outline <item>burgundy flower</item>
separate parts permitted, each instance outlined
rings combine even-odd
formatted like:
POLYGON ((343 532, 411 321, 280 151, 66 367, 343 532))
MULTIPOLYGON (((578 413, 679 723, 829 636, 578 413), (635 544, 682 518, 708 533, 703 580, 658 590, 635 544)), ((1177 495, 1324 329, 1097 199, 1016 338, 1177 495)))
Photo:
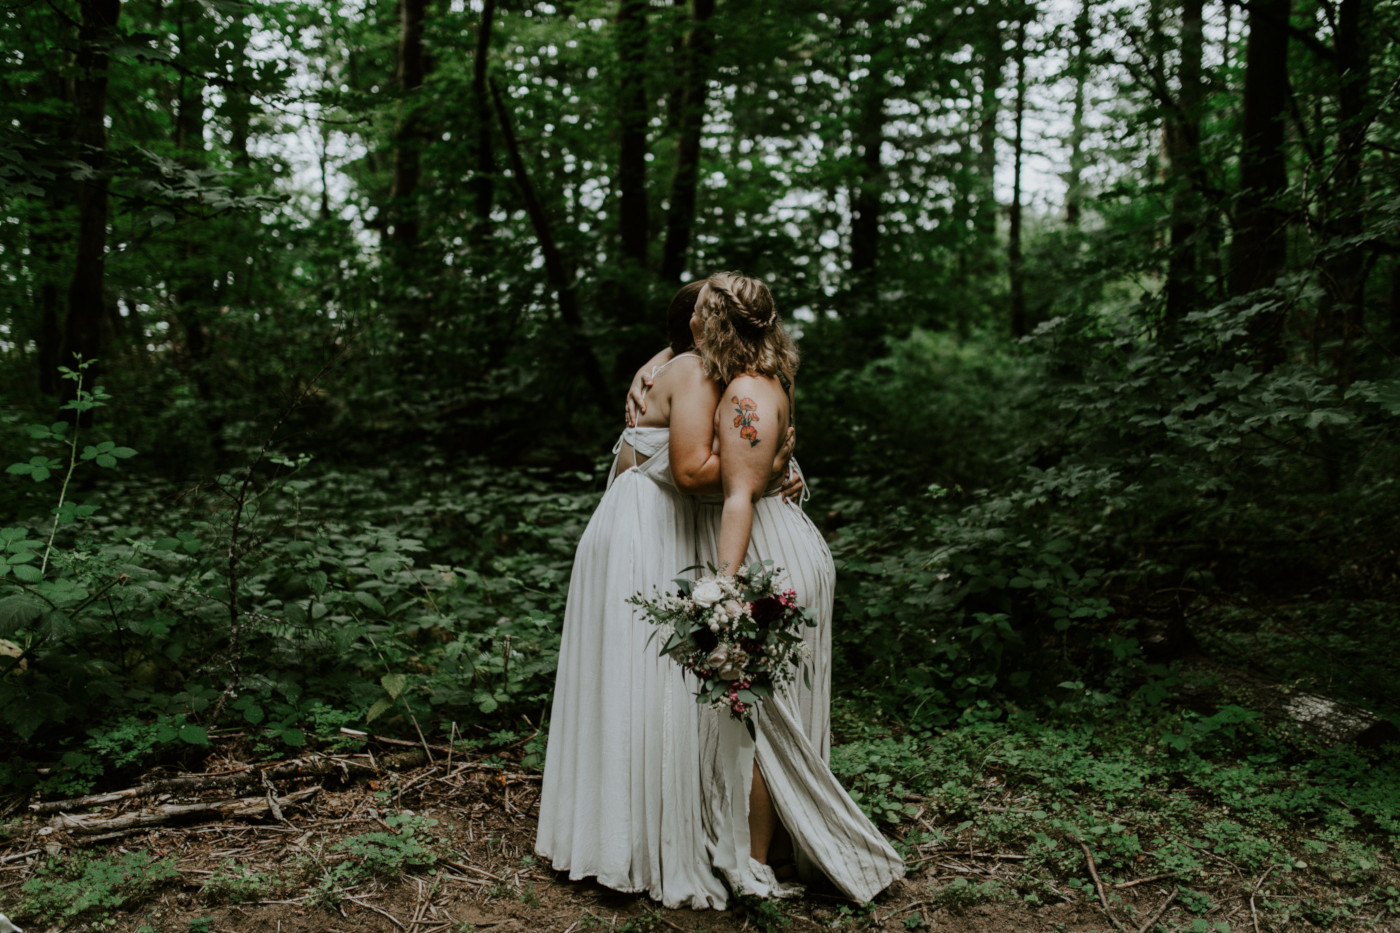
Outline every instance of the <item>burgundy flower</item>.
POLYGON ((702 625, 691 631, 691 635, 692 639, 699 649, 707 655, 713 651, 718 644, 718 639, 715 633, 702 625))
POLYGON ((750 606, 751 614, 755 622, 761 625, 765 625, 777 620, 783 616, 785 608, 779 598, 771 596, 754 601, 750 606))

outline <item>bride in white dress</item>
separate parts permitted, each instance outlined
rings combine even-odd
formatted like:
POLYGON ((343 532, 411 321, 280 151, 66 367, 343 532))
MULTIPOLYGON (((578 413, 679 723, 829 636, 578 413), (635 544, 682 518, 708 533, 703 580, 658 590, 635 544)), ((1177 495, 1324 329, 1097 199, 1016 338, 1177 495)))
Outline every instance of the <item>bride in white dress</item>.
POLYGON ((819 624, 805 635, 813 657, 810 688, 802 678, 756 707, 756 740, 729 714, 701 710, 702 778, 708 846, 714 863, 737 890, 761 896, 788 896, 801 890, 780 882, 768 862, 780 844, 793 850, 798 876, 812 879, 820 872, 850 899, 864 903, 904 874, 903 861, 837 782, 828 767, 831 639, 835 566, 824 540, 800 508, 776 495, 769 469, 776 440, 786 434, 793 418, 792 384, 798 360, 795 347, 779 321, 769 289, 760 281, 732 273, 711 275, 698 297, 693 325, 706 373, 726 385, 716 417, 723 495, 701 498, 695 516, 699 561, 712 561, 725 573, 756 560, 770 560, 784 570, 802 605, 814 608, 819 624))
MULTIPOLYGON (((694 686, 671 659, 659 656, 649 622, 626 600, 635 593, 649 594, 696 564, 695 507, 685 494, 720 489, 718 456, 712 451, 713 417, 721 386, 706 375, 695 352, 680 352, 654 370, 647 413, 619 439, 607 489, 577 547, 566 605, 541 796, 536 852, 574 880, 592 876, 607 887, 626 892, 645 892, 668 907, 722 908, 727 900, 724 886, 711 872, 701 814, 699 715, 694 686)), ((703 282, 684 287, 672 301, 673 349, 683 351, 695 298, 703 282)), ((776 455, 782 465, 791 451, 790 440, 776 455)), ((779 469, 770 455, 770 475, 779 469)))

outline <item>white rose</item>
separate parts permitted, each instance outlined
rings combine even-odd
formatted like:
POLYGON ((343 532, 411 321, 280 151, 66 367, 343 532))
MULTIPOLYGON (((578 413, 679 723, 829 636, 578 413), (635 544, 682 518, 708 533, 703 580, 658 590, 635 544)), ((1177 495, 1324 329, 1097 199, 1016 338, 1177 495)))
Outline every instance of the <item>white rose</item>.
POLYGON ((744 608, 741 603, 734 599, 729 599, 723 604, 723 608, 729 618, 735 620, 739 619, 744 612, 744 608))
POLYGON ((726 663, 728 656, 728 645, 721 644, 716 647, 706 659, 706 666, 712 670, 716 670, 726 663))
POLYGON ((724 592, 717 580, 705 580, 697 584, 693 589, 691 595, 692 600, 698 605, 707 608, 713 605, 724 597, 724 592))
POLYGON ((716 671, 717 675, 723 680, 732 681, 741 679, 744 674, 743 667, 749 659, 745 652, 736 648, 723 659, 716 671))

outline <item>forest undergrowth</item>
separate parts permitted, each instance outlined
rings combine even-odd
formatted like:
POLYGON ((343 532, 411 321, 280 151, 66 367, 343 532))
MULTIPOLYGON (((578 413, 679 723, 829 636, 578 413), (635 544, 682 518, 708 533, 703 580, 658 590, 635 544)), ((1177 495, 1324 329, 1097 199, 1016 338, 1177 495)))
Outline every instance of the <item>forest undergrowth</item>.
MULTIPOLYGON (((531 859, 533 778, 541 764, 558 629, 573 547, 599 495, 594 473, 444 464, 412 477, 388 467, 332 468, 271 454, 239 506, 237 476, 180 492, 139 478, 112 480, 51 555, 74 591, 29 588, 5 597, 6 624, 33 639, 5 674, 10 727, 25 734, 7 743, 0 911, 38 928, 137 930, 336 929, 348 910, 355 929, 512 929, 923 929, 1383 930, 1400 921, 1400 776, 1389 734, 1375 731, 1373 746, 1319 735, 1280 712, 1278 697, 1321 694, 1393 718, 1396 658, 1365 637, 1367 613, 1387 611, 1385 599, 1210 594, 1188 604, 1194 648, 1172 659, 1115 653, 1114 623, 1153 606, 1105 581, 1050 599, 1089 629, 1083 638, 976 658, 977 625, 999 630, 983 608, 926 631, 927 653, 896 665, 868 648, 882 623, 907 642, 911 629, 878 603, 912 591, 891 578, 911 572, 860 513, 900 516, 892 501, 860 500, 860 480, 814 480, 813 514, 825 523, 842 571, 833 767, 858 803, 885 828, 910 864, 910 879, 860 910, 818 894, 787 905, 744 904, 725 915, 677 913, 558 878, 531 859), (31 802, 89 795, 180 773, 210 773, 364 754, 358 731, 434 747, 436 762, 383 768, 368 777, 277 778, 276 794, 322 786, 313 798, 288 804, 281 819, 139 827, 98 843, 26 811, 31 802), (986 661, 1034 657, 1053 660, 1046 676, 986 661), (13 712, 19 690, 43 704, 39 711, 13 712), (48 605, 32 610, 18 598, 31 593, 48 605), (250 546, 230 546, 236 521, 250 546)), ((43 527, 6 538, 10 571, 37 563, 43 527)), ((95 805, 94 819, 131 813, 131 799, 95 805)), ((199 790, 155 795, 148 806, 208 798, 199 790)))
MULTIPOLYGON (((352 435, 365 412, 329 419, 318 439, 288 429, 303 410, 331 412, 313 384, 262 430, 225 421, 224 470, 182 485, 140 467, 144 447, 168 465, 193 433, 133 429, 122 385, 109 392, 82 365, 66 372, 72 394, 57 421, 11 408, 0 428, 21 440, 6 469, 7 524, 0 528, 0 783, 6 787, 0 911, 39 927, 140 930, 243 928, 240 909, 294 907, 300 929, 333 929, 342 911, 357 909, 356 927, 615 929, 865 928, 1275 930, 1387 928, 1400 918, 1397 649, 1382 631, 1400 594, 1400 556, 1394 544, 1397 383, 1382 374, 1341 388, 1301 361, 1263 372, 1240 363, 1230 341, 1256 310, 1227 302, 1171 346, 1141 341, 1142 320, 1046 325, 1030 351, 971 353, 953 336, 915 331, 862 369, 827 368, 813 338, 799 444, 814 496, 808 506, 837 560, 834 771, 907 856, 911 879, 860 911, 816 893, 795 905, 744 905, 722 918, 680 917, 632 899, 601 913, 579 907, 580 890, 531 862, 531 785, 540 767, 572 552, 599 497, 606 463, 531 449, 529 457, 458 455, 460 424, 390 419, 352 435), (485 848, 469 820, 463 840, 459 798, 492 813, 485 848), (931 400, 901 413, 880 403, 891 396, 931 400), (385 760, 416 746, 432 761, 385 760)), ((286 910, 257 921, 272 930, 286 910)))

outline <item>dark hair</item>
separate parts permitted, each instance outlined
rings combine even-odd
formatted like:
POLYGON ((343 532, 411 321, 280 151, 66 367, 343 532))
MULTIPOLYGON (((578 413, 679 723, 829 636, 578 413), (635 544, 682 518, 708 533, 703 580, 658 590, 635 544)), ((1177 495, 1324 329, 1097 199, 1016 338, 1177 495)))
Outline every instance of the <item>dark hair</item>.
POLYGON ((683 285, 671 299, 667 314, 667 325, 670 346, 675 355, 695 349, 695 342, 690 326, 690 320, 695 308, 698 296, 706 281, 702 279, 683 285))

